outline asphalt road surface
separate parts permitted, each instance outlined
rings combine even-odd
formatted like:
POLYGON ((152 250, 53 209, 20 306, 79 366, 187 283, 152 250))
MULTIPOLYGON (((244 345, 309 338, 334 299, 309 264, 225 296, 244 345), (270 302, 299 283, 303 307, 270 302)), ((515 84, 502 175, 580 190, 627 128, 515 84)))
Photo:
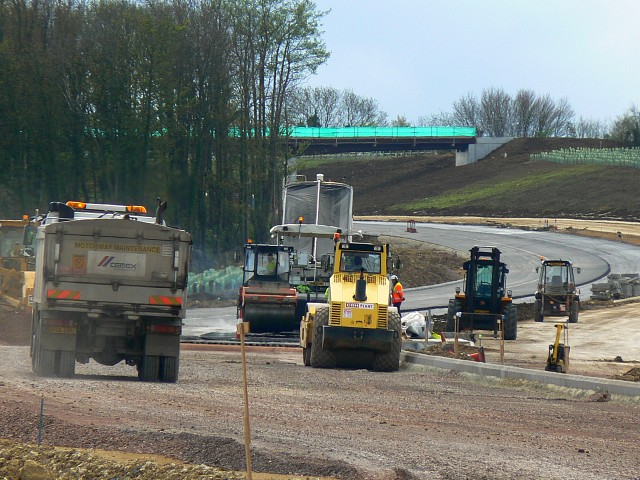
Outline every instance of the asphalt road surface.
MULTIPOLYGON (((525 230, 485 226, 440 224, 436 223, 416 223, 417 233, 407 233, 405 222, 355 222, 355 228, 366 234, 397 236, 431 243, 457 250, 466 255, 473 246, 496 246, 502 253, 502 259, 508 266, 510 271, 507 278, 507 287, 512 290, 514 297, 520 301, 532 301, 532 296, 536 288, 537 278, 535 267, 540 263, 540 257, 570 259, 576 267, 581 267, 581 273, 576 279, 584 299, 591 295, 591 285, 600 281, 610 273, 640 273, 640 247, 601 239, 562 234, 554 232, 525 230)), ((196 337, 208 334, 228 335, 235 331, 236 307, 192 309, 188 311, 183 332, 184 337, 196 337)), ((407 289, 407 299, 403 304, 403 312, 415 310, 422 311, 432 309, 433 313, 440 313, 454 294, 456 285, 462 286, 462 280, 447 284, 407 289)))
MULTIPOLYGON (((461 252, 465 257, 473 246, 494 246, 500 249, 502 261, 506 263, 510 271, 507 277, 507 288, 511 289, 515 298, 523 300, 531 300, 537 284, 537 274, 534 269, 540 264, 540 257, 569 259, 577 267, 582 269, 576 280, 584 295, 589 296, 591 284, 604 277, 610 272, 623 273, 640 271, 640 247, 605 240, 569 235, 553 232, 515 229, 484 226, 436 224, 429 223, 417 224, 417 233, 406 233, 406 223, 394 222, 357 222, 356 228, 367 234, 377 234, 406 237, 447 247, 461 252)), ((462 287, 462 280, 448 284, 407 289, 407 299, 403 305, 403 311, 420 310, 447 306, 449 298, 453 298, 456 284, 462 287)))

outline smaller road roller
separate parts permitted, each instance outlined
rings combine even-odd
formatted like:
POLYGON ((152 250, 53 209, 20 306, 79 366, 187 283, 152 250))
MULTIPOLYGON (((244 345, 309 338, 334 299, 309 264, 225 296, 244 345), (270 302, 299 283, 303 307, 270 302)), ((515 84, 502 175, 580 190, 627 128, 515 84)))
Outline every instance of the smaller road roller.
POLYGON ((245 244, 244 250, 243 283, 239 290, 237 309, 237 316, 239 321, 249 323, 250 333, 270 333, 289 332, 298 330, 300 320, 296 318, 296 308, 298 300, 297 291, 290 283, 290 258, 294 247, 281 245, 259 244, 245 244))

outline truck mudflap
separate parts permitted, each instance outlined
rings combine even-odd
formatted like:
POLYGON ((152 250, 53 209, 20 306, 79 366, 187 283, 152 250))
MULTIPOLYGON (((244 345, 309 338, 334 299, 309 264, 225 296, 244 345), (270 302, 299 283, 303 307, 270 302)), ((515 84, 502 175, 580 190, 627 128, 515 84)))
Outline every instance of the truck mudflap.
POLYGON ((323 328, 323 341, 322 345, 323 349, 335 350, 342 349, 365 349, 380 352, 386 352, 390 351, 393 345, 393 341, 398 332, 391 330, 329 326, 325 325, 323 328))

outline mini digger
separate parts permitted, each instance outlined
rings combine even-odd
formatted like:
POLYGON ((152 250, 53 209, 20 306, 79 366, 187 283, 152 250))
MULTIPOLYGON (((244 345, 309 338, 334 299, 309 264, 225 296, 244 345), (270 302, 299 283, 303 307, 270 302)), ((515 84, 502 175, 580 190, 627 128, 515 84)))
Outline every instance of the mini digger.
POLYGON ((337 234, 335 240, 335 252, 332 275, 327 293, 327 303, 308 303, 305 315, 300 324, 300 343, 303 349, 303 365, 318 368, 353 367, 366 368, 376 371, 397 371, 399 367, 402 338, 400 315, 395 307, 391 306, 391 284, 387 274, 387 266, 389 258, 389 244, 378 245, 367 243, 342 242, 337 234))
POLYGON ((566 373, 569 365, 569 356, 570 348, 568 345, 568 327, 562 324, 556 324, 556 333, 555 342, 549 346, 549 350, 547 362, 545 367, 545 371, 551 371, 561 373, 566 373), (560 343, 563 332, 564 330, 564 343, 560 343))

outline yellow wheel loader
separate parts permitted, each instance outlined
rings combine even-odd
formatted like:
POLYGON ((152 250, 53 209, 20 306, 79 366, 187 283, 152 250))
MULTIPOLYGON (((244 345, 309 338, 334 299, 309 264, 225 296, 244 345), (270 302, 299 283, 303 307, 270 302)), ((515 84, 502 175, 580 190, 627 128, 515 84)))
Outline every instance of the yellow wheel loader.
POLYGON ((33 294, 35 262, 33 249, 31 242, 35 234, 36 222, 32 222, 26 214, 22 220, 0 220, 0 299, 15 308, 19 308, 29 312, 31 308, 28 302, 29 296, 33 294))
POLYGON ((376 245, 368 243, 343 243, 336 238, 332 277, 327 293, 327 303, 308 303, 305 315, 300 324, 300 340, 303 351, 304 365, 317 368, 354 367, 367 368, 377 371, 396 371, 399 367, 402 340, 400 317, 395 307, 390 306, 391 292, 390 280, 387 275, 388 245, 376 245))

